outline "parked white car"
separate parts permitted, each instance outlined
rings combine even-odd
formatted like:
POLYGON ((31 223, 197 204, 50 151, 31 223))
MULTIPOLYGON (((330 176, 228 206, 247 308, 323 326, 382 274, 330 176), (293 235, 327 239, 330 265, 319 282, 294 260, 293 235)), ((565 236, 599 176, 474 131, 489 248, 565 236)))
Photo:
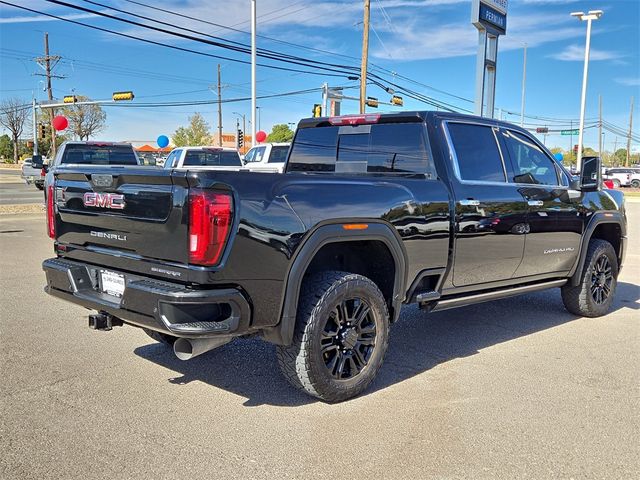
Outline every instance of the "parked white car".
POLYGON ((287 158, 290 146, 290 143, 265 143, 254 147, 245 155, 244 159, 245 169, 254 172, 284 173, 287 158))
POLYGON ((176 169, 187 168, 193 170, 198 169, 236 171, 242 170, 242 162, 236 149, 211 146, 199 146, 197 147, 178 147, 171 151, 164 163, 164 169, 176 169))

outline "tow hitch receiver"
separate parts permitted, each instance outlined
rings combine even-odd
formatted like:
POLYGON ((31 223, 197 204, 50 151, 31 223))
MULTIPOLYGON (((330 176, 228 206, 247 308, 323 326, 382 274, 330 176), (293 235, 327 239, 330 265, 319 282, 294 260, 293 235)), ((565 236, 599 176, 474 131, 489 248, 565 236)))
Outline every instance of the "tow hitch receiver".
POLYGON ((103 313, 89 315, 88 320, 89 328, 91 329, 103 331, 110 331, 115 326, 123 326, 124 322, 120 319, 109 314, 103 313))

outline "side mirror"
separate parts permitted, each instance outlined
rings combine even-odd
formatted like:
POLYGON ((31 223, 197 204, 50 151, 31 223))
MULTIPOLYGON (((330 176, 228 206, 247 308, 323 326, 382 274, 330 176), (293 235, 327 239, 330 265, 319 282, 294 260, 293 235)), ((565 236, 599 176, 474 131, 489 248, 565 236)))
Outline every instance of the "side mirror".
POLYGON ((32 161, 32 167, 37 169, 40 168, 40 169, 45 167, 44 166, 43 157, 40 155, 33 155, 32 158, 31 163, 32 161))
POLYGON ((598 157, 585 157, 582 162, 582 167, 580 175, 580 189, 583 191, 594 191, 599 189, 601 182, 601 159, 598 157))

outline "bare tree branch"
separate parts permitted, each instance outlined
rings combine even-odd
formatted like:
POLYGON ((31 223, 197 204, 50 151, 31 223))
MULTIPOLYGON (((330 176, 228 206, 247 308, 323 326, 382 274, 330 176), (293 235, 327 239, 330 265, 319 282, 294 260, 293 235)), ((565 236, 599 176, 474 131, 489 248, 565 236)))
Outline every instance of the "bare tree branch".
MULTIPOLYGON (((99 105, 71 105, 63 109, 63 114, 69 121, 71 131, 81 140, 87 140, 92 136, 101 131, 105 128, 106 118, 106 114, 99 105)), ((83 96, 78 96, 78 101, 88 101, 89 99, 83 96)))
POLYGON ((19 159, 18 154, 18 147, 19 140, 30 117, 30 111, 31 107, 29 103, 17 98, 11 98, 3 101, 0 105, 0 124, 11 132, 14 156, 14 162, 17 163, 19 159))

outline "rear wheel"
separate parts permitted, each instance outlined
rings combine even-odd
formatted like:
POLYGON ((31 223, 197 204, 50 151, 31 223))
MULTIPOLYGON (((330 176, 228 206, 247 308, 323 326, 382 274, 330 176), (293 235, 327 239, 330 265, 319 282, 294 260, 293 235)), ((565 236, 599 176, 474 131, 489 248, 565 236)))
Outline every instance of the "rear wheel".
POLYGON ((635 179, 631 181, 631 187, 636 188, 640 188, 640 180, 636 179, 635 179))
POLYGON ((588 317, 598 317, 606 314, 610 310, 613 300, 617 283, 618 267, 617 257, 614 248, 609 242, 599 239, 592 239, 589 245, 584 267, 579 285, 575 286, 568 284, 561 288, 563 302, 568 311, 576 315, 588 317))
POLYGON ((277 356, 282 373, 294 386, 308 394, 329 402, 339 402, 353 397, 364 391, 375 377, 382 363, 388 345, 389 313, 382 294, 374 282, 363 276, 351 273, 332 271, 314 275, 305 280, 300 299, 292 345, 278 347, 277 356))
POLYGON ((620 180, 616 179, 613 179, 612 182, 614 186, 614 188, 619 188, 621 187, 621 183, 620 180))

